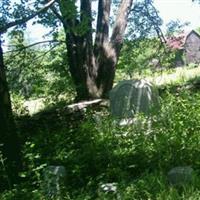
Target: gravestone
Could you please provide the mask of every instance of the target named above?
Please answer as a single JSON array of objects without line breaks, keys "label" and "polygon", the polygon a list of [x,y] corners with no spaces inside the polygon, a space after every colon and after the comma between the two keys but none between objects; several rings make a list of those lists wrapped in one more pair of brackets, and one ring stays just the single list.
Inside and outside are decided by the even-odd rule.
[{"label": "gravestone", "polygon": [[64,166],[53,166],[53,165],[45,168],[44,173],[44,180],[42,185],[45,196],[47,196],[48,199],[62,199],[62,191],[64,187],[64,184],[66,176],[66,170]]},{"label": "gravestone", "polygon": [[98,190],[98,195],[100,198],[101,199],[121,199],[120,196],[117,191],[118,187],[117,183],[103,183],[105,184],[100,184]]},{"label": "gravestone", "polygon": [[99,192],[110,193],[116,193],[117,191],[117,183],[104,183],[106,184],[101,184],[99,188]]},{"label": "gravestone", "polygon": [[149,81],[145,80],[124,80],[126,81],[122,81],[113,88],[110,93],[110,104],[111,114],[116,117],[123,119],[124,118],[133,118],[136,113],[141,112],[145,114],[145,115],[149,115],[152,108],[159,105],[158,92],[157,90]]},{"label": "gravestone", "polygon": [[176,167],[171,169],[168,173],[168,180],[170,184],[175,185],[177,186],[186,184],[191,183],[194,177],[194,171],[191,167],[187,166],[183,167]]}]

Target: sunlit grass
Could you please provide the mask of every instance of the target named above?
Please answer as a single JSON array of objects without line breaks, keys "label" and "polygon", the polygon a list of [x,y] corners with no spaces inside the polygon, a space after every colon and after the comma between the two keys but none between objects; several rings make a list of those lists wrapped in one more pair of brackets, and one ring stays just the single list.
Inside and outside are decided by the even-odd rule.
[{"label": "sunlit grass", "polygon": [[[177,85],[186,83],[186,82],[196,78],[200,77],[200,66],[191,68],[192,67],[186,66],[188,67],[181,67],[172,69],[168,69],[156,71],[152,71],[149,69],[143,70],[143,72],[139,73],[138,72],[132,75],[132,77],[128,76],[124,73],[117,71],[116,75],[115,84],[122,80],[135,79],[141,79],[143,78],[148,80],[152,82],[156,85],[158,86],[171,85]],[[45,107],[50,103],[45,101],[45,98],[39,98],[41,99],[30,100],[26,100],[23,104],[24,109],[26,109],[31,115],[45,108]],[[68,94],[64,94],[61,99],[62,100],[66,100],[69,96]]]},{"label": "sunlit grass", "polygon": [[147,79],[153,82],[154,84],[159,86],[164,85],[173,84],[184,83],[192,79],[198,78],[200,75],[200,66],[198,66],[198,67],[190,69],[191,68],[183,67],[175,69],[172,73],[161,72],[163,73],[159,76],[147,77]]},{"label": "sunlit grass", "polygon": [[185,66],[172,69],[162,69],[156,70],[146,69],[140,72],[136,72],[128,75],[123,72],[122,72],[119,70],[117,71],[115,80],[115,84],[120,81],[122,80],[137,79],[146,79],[152,82],[156,85],[158,86],[169,85],[183,84],[187,82],[188,81],[193,80],[196,78],[200,77],[200,66],[195,67],[191,65],[192,66]]}]

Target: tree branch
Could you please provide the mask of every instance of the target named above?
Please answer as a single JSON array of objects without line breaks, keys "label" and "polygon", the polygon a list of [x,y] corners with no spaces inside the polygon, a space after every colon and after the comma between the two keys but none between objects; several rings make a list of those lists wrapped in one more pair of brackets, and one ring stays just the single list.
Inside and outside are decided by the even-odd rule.
[{"label": "tree branch", "polygon": [[[81,15],[81,19],[80,23],[82,23],[83,24],[85,29],[84,32],[85,32],[84,37],[86,37],[89,43],[90,42],[91,44],[92,40],[92,17],[91,4],[91,0],[81,0],[81,11],[80,9]],[[86,28],[85,26],[86,24]]]},{"label": "tree branch", "polygon": [[109,33],[109,20],[110,14],[111,0],[99,0],[98,9],[98,13],[97,22],[96,31],[95,46],[100,46],[106,41],[108,41]]},{"label": "tree branch", "polygon": [[111,39],[111,43],[116,53],[118,57],[120,52],[120,51],[122,43],[123,43],[123,37],[127,24],[128,16],[132,6],[133,0],[122,0],[120,5],[116,19],[115,25],[114,25],[112,34]]},{"label": "tree branch", "polygon": [[[47,41],[42,41],[38,42],[25,46],[24,46],[21,48],[8,51],[4,52],[4,53],[8,53],[21,51],[26,49],[29,48],[30,48],[37,45],[47,43],[65,43],[65,41],[60,41],[62,40],[58,41],[60,40],[45,40]],[[14,46],[13,44],[12,46]]]},{"label": "tree branch", "polygon": [[39,62],[41,63],[43,59],[45,56],[55,48],[57,47],[55,46],[57,45],[53,46],[49,49],[40,55],[38,56],[33,59],[32,58],[32,63],[36,62],[36,60],[37,60],[41,58],[42,58],[42,60]]},{"label": "tree branch", "polygon": [[61,16],[59,12],[58,14],[58,12],[54,6],[51,6],[50,8],[56,17],[64,24],[65,23],[62,16]]},{"label": "tree branch", "polygon": [[67,106],[66,108],[68,112],[66,113],[70,114],[68,113],[73,113],[79,111],[80,113],[80,111],[85,109],[86,108],[98,105],[99,107],[99,105],[103,107],[108,107],[109,105],[107,104],[109,104],[107,100],[103,99],[95,99],[97,100],[85,101],[73,104]]},{"label": "tree branch", "polygon": [[76,5],[75,2],[77,1],[71,0],[59,0],[61,1],[57,1],[59,6],[59,8],[61,15],[60,17],[62,18],[62,22],[64,27],[64,29],[69,29],[69,31],[73,28],[74,28],[77,23],[76,15],[77,13]]},{"label": "tree branch", "polygon": [[82,26],[83,23],[84,27],[86,25],[83,36],[81,34],[82,50],[83,62],[85,62],[88,67],[89,74],[93,74],[93,69],[94,71],[93,64],[94,60],[93,59],[93,47],[92,30],[92,15],[91,4],[91,0],[81,0],[81,10],[80,8],[81,13],[81,17],[80,22]]},{"label": "tree branch", "polygon": [[148,17],[151,21],[154,28],[158,37],[160,40],[161,44],[165,43],[166,45],[166,40],[163,33],[161,29],[158,25],[158,24],[154,22],[154,19],[151,15],[148,8],[148,4],[151,6],[154,11],[154,12],[156,16],[156,18],[159,18],[158,13],[156,9],[153,4],[149,1],[147,1],[145,0],[145,5],[147,12]]},{"label": "tree branch", "polygon": [[14,26],[23,24],[24,23],[25,23],[35,17],[39,14],[45,11],[46,10],[55,3],[56,0],[51,0],[40,9],[34,13],[29,16],[25,17],[27,18],[21,18],[23,19],[16,20],[12,22],[10,22],[1,27],[0,28],[0,34],[1,34],[7,31],[7,29],[8,29]]}]

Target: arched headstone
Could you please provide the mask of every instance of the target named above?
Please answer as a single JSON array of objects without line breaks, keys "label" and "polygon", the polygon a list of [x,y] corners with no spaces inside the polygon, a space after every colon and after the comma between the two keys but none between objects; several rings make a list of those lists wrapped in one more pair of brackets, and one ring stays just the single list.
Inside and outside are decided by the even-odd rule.
[{"label": "arched headstone", "polygon": [[149,81],[145,80],[124,80],[126,81],[122,81],[113,88],[110,93],[110,102],[111,114],[116,117],[121,118],[129,118],[133,117],[136,113],[141,112],[147,115],[149,115],[152,108],[152,107],[160,105],[159,104],[158,92],[157,90]]},{"label": "arched headstone", "polygon": [[192,182],[194,178],[194,170],[189,166],[184,166],[182,167],[176,167],[172,169],[168,172],[168,180],[170,184],[175,185],[182,185],[192,183]]}]

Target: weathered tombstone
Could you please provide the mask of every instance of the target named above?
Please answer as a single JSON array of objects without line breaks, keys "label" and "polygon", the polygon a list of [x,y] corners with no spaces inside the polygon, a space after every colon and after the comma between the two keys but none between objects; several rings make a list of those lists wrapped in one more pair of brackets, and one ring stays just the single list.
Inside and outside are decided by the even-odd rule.
[{"label": "weathered tombstone", "polygon": [[43,189],[44,193],[47,197],[49,199],[62,199],[62,191],[63,189],[66,176],[66,170],[64,166],[49,166],[45,168],[44,175]]},{"label": "weathered tombstone", "polygon": [[117,183],[104,183],[106,184],[101,184],[99,188],[100,192],[109,193],[109,192],[113,193],[117,192]]},{"label": "weathered tombstone", "polygon": [[98,193],[99,197],[103,198],[102,199],[110,197],[111,198],[118,199],[119,195],[118,193],[117,195],[117,183],[107,183],[103,184],[100,184],[99,186]]},{"label": "weathered tombstone", "polygon": [[136,113],[141,112],[147,115],[149,115],[152,108],[159,105],[158,92],[156,89],[149,81],[145,80],[124,80],[126,81],[121,81],[118,85],[113,88],[110,93],[110,102],[111,114],[116,117],[121,119],[128,118],[133,118]]},{"label": "weathered tombstone", "polygon": [[168,173],[168,180],[171,185],[179,186],[182,185],[186,184],[191,183],[194,177],[194,171],[191,167],[187,166],[183,167],[176,167],[171,169]]}]

